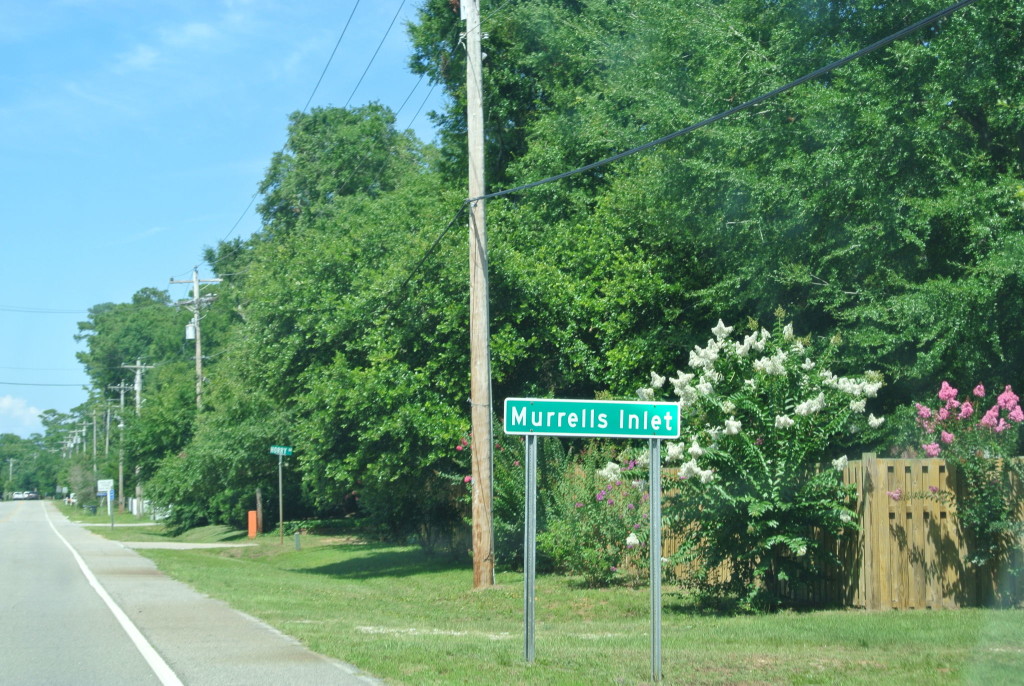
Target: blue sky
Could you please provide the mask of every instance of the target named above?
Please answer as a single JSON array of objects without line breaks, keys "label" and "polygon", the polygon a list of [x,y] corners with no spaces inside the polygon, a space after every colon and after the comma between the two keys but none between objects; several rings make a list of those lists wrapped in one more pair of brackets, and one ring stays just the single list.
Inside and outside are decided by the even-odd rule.
[{"label": "blue sky", "polygon": [[[410,47],[403,24],[416,14],[420,0],[273,0],[0,0],[0,259],[0,432],[27,436],[41,429],[36,414],[47,409],[67,411],[86,400],[86,376],[75,358],[77,325],[91,306],[104,302],[127,302],[141,287],[167,288],[175,299],[189,296],[187,286],[170,286],[168,280],[189,278],[193,267],[200,264],[203,249],[229,236],[248,236],[259,226],[254,211],[244,212],[273,154],[285,142],[287,115],[305,106],[351,14],[353,18],[311,106],[357,106],[376,100],[398,111],[398,126],[415,129],[422,140],[434,138],[427,112],[441,108],[443,96],[407,69]],[[355,87],[397,12],[398,18],[360,86]],[[213,276],[201,266],[200,277]]]}]

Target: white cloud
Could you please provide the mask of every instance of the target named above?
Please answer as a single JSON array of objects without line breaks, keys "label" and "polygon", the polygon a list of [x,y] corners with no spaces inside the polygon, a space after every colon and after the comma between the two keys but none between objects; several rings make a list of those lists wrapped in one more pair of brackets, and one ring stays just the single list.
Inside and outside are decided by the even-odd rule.
[{"label": "white cloud", "polygon": [[194,22],[172,29],[165,29],[160,32],[162,42],[166,45],[174,47],[190,47],[209,42],[217,38],[218,32],[215,28],[205,23]]},{"label": "white cloud", "polygon": [[0,396],[0,423],[6,427],[14,427],[14,433],[30,430],[34,431],[42,428],[39,419],[41,410],[30,405],[23,399],[8,395]]},{"label": "white cloud", "polygon": [[131,71],[143,71],[152,68],[156,62],[159,56],[159,52],[149,45],[141,44],[128,52],[118,55],[115,70],[120,73]]},{"label": "white cloud", "polygon": [[167,230],[166,227],[154,226],[150,228],[128,236],[120,243],[134,243],[162,233]]}]

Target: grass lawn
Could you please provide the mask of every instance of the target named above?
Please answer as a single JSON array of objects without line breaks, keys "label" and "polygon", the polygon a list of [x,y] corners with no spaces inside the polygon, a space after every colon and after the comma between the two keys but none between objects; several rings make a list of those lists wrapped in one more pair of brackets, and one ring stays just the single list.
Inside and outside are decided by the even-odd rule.
[{"label": "grass lawn", "polygon": [[[297,551],[292,537],[260,536],[255,547],[214,550],[142,550],[166,573],[269,623],[320,653],[335,657],[395,684],[649,684],[649,597],[646,589],[581,589],[569,578],[540,575],[537,584],[536,663],[524,664],[522,574],[499,573],[495,589],[472,591],[470,565],[427,555],[416,548],[371,544],[344,537],[303,536]],[[1024,614],[1018,610],[978,610],[897,612],[825,611],[754,616],[716,616],[697,613],[666,585],[663,615],[663,656],[664,684],[1006,684],[1024,680]],[[243,533],[210,526],[177,539],[201,542],[246,540]],[[169,540],[158,528],[93,529],[121,540]]]}]

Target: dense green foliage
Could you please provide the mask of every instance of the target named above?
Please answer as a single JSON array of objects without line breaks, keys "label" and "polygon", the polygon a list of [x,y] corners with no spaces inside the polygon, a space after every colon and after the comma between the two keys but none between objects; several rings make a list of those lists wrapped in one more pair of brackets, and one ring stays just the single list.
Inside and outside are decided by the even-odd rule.
[{"label": "dense green foliage", "polygon": [[[832,369],[839,375],[871,368],[884,372],[888,385],[879,394],[879,414],[926,396],[939,377],[1014,380],[1024,371],[1020,274],[1024,271],[1024,42],[1024,1],[979,2],[910,37],[740,114],[616,163],[489,203],[493,388],[496,407],[508,396],[630,397],[652,370],[685,369],[688,351],[716,321],[766,321],[781,304],[802,333],[840,338]],[[442,85],[449,97],[433,146],[395,128],[394,115],[380,104],[291,114],[287,146],[270,161],[260,192],[261,231],[207,251],[209,265],[224,279],[203,319],[206,401],[198,414],[193,401],[192,350],[181,334],[188,317],[162,290],[143,288],[129,304],[98,304],[79,328],[87,349],[81,356],[99,397],[130,376],[120,365],[139,359],[148,364],[142,413],[126,417],[124,444],[129,473],[172,510],[177,525],[239,521],[259,488],[271,512],[278,492],[269,444],[295,445],[286,483],[289,516],[365,516],[386,533],[435,545],[459,539],[464,491],[454,475],[468,473],[468,451],[455,450],[468,428],[467,254],[458,209],[465,195],[463,28],[447,0],[426,0],[413,27],[412,68]],[[493,0],[484,2],[487,171],[491,190],[559,173],[671,133],[796,78],[939,9],[920,0],[898,4],[733,0],[700,4],[657,0]]]}]

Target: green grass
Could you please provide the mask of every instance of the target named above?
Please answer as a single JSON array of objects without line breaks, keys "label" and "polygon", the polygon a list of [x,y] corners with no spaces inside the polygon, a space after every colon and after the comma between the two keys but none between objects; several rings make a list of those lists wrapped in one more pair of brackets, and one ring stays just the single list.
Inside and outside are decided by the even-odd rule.
[{"label": "green grass", "polygon": [[[265,621],[321,653],[341,659],[395,684],[641,684],[649,682],[649,597],[646,589],[582,589],[565,577],[541,576],[537,592],[536,663],[527,666],[523,659],[522,574],[499,573],[495,589],[471,591],[472,569],[441,557],[430,557],[415,548],[360,543],[349,537],[303,536],[301,550],[295,550],[293,537],[259,536],[256,547],[215,550],[141,550],[172,576]],[[663,665],[666,684],[991,684],[1016,682],[1024,669],[1024,615],[1019,611],[972,610],[896,612],[828,611],[752,616],[716,616],[699,613],[666,586],[663,616]],[[187,536],[206,540],[245,540],[242,533],[208,527]],[[163,536],[160,530],[114,529],[116,537]]]}]

